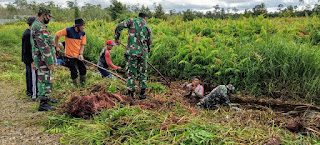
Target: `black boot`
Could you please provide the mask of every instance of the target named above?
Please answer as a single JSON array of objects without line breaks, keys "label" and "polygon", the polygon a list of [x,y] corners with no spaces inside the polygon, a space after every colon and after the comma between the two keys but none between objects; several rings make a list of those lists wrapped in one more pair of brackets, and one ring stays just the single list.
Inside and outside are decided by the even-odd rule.
[{"label": "black boot", "polygon": [[80,75],[80,81],[81,87],[84,87],[86,83],[86,75]]},{"label": "black boot", "polygon": [[132,91],[128,90],[128,96],[132,98],[132,99],[136,99],[134,97],[134,91]]},{"label": "black boot", "polygon": [[139,97],[140,100],[146,99],[147,95],[145,93],[145,89],[141,89],[141,91]]},{"label": "black boot", "polygon": [[49,98],[49,102],[52,103],[58,103],[60,101],[53,99]]},{"label": "black boot", "polygon": [[75,87],[78,87],[77,79],[74,79],[72,80]]},{"label": "black boot", "polygon": [[49,98],[47,97],[44,97],[40,98],[40,104],[38,110],[39,111],[50,111],[51,109],[51,107],[49,103],[48,104]]}]

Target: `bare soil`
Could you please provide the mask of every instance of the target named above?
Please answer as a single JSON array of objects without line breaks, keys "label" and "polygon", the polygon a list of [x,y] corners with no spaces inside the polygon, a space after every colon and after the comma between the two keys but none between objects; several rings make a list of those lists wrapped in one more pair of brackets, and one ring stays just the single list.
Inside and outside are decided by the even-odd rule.
[{"label": "bare soil", "polygon": [[0,144],[6,145],[35,144],[59,144],[60,135],[53,134],[49,134],[44,132],[44,128],[40,125],[37,120],[41,120],[49,116],[47,112],[38,112],[37,109],[39,103],[33,101],[25,96],[20,98],[18,95],[21,90],[21,87],[17,87],[0,81]]}]

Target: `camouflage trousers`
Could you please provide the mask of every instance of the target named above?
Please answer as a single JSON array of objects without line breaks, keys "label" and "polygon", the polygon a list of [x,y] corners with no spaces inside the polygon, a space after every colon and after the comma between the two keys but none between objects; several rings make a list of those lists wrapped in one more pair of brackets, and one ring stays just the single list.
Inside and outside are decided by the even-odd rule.
[{"label": "camouflage trousers", "polygon": [[217,105],[225,106],[230,107],[231,105],[230,101],[228,96],[224,96],[219,94],[211,93],[209,94],[205,97],[203,102],[199,102],[197,105],[201,108],[208,109],[215,109]]},{"label": "camouflage trousers", "polygon": [[135,91],[135,85],[136,75],[138,79],[140,87],[144,89],[147,88],[146,78],[147,66],[147,58],[134,56],[129,55],[125,55],[125,59],[127,63],[126,68],[128,76],[127,87],[127,89],[131,91]]},{"label": "camouflage trousers", "polygon": [[49,95],[51,92],[53,88],[53,82],[54,78],[53,74],[53,70],[49,70],[46,66],[41,66],[38,70],[38,84],[37,82],[38,90],[38,96],[39,98],[44,97],[49,97]]}]

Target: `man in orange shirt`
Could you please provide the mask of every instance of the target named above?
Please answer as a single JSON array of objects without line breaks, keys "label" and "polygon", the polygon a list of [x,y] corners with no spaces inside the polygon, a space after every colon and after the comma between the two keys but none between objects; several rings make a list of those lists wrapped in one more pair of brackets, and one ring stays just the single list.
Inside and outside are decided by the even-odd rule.
[{"label": "man in orange shirt", "polygon": [[[55,43],[57,47],[59,42],[59,37],[65,36],[65,56],[67,57],[66,62],[68,65],[71,72],[71,77],[75,86],[78,86],[77,80],[78,76],[78,71],[79,69],[80,76],[80,80],[81,86],[85,86],[86,74],[86,67],[84,63],[83,62],[83,57],[84,47],[86,44],[86,38],[85,31],[83,31],[85,27],[85,22],[82,18],[78,18],[75,20],[75,24],[74,26],[63,29],[57,32],[55,36]],[[59,47],[58,46],[55,50],[60,51]]]}]

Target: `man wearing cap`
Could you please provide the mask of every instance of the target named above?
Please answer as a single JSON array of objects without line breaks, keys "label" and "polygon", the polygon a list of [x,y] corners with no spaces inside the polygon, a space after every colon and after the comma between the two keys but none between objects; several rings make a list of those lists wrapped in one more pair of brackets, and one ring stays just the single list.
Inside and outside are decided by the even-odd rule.
[{"label": "man wearing cap", "polygon": [[[56,46],[58,46],[59,42],[59,37],[65,36],[65,56],[67,57],[66,62],[69,67],[71,73],[71,77],[74,85],[77,87],[78,85],[77,81],[78,75],[78,70],[80,74],[80,82],[81,86],[85,86],[86,76],[86,67],[83,61],[83,56],[84,48],[86,44],[86,35],[84,30],[85,28],[85,22],[82,18],[78,18],[74,20],[76,21],[74,26],[63,29],[57,32],[55,36],[55,42]],[[57,47],[57,52],[61,50]]]},{"label": "man wearing cap", "polygon": [[227,85],[220,85],[218,86],[214,89],[207,95],[202,99],[201,100],[197,105],[201,108],[206,109],[215,109],[216,105],[220,105],[224,106],[231,107],[231,106],[230,102],[229,97],[231,93],[234,93],[235,88],[233,85],[229,84]]},{"label": "man wearing cap", "polygon": [[[111,60],[110,54],[110,50],[112,50],[114,45],[116,44],[111,40],[108,40],[106,43],[106,47],[102,49],[98,62],[98,64],[97,65],[106,69],[109,67],[110,67],[115,70],[119,70],[122,68],[120,67],[119,67],[113,64]],[[98,69],[101,74],[103,78],[106,77],[111,77],[111,74],[105,70],[102,69],[98,67]]]},{"label": "man wearing cap", "polygon": [[32,99],[36,99],[37,92],[36,81],[37,80],[36,75],[36,70],[35,65],[33,61],[32,54],[32,48],[30,40],[31,40],[30,36],[31,32],[31,27],[33,23],[36,19],[36,17],[29,17],[27,21],[27,23],[29,26],[25,31],[22,37],[22,60],[25,64],[26,66],[26,77],[27,95],[31,97]]},{"label": "man wearing cap", "polygon": [[53,86],[53,74],[54,66],[56,62],[55,48],[52,36],[51,36],[49,31],[47,28],[46,24],[48,24],[51,18],[50,10],[46,9],[47,8],[40,7],[37,18],[32,25],[31,34],[32,55],[34,63],[34,68],[38,70],[38,84],[37,82],[38,90],[38,96],[40,99],[40,104],[38,110],[41,111],[48,111],[52,108],[51,107],[48,102],[50,101],[49,94],[51,93]]},{"label": "man wearing cap", "polygon": [[151,31],[150,27],[146,23],[148,16],[148,14],[145,10],[139,13],[139,18],[130,18],[125,20],[117,25],[115,32],[115,40],[117,45],[120,45],[120,40],[119,40],[121,32],[124,28],[128,28],[128,40],[126,49],[125,54],[125,59],[127,63],[127,69],[128,79],[127,83],[128,95],[134,98],[135,88],[135,78],[137,74],[141,90],[140,92],[139,99],[145,99],[146,97],[145,90],[146,92],[147,85],[146,81],[147,61],[148,52],[150,52],[150,46],[152,43]]}]

